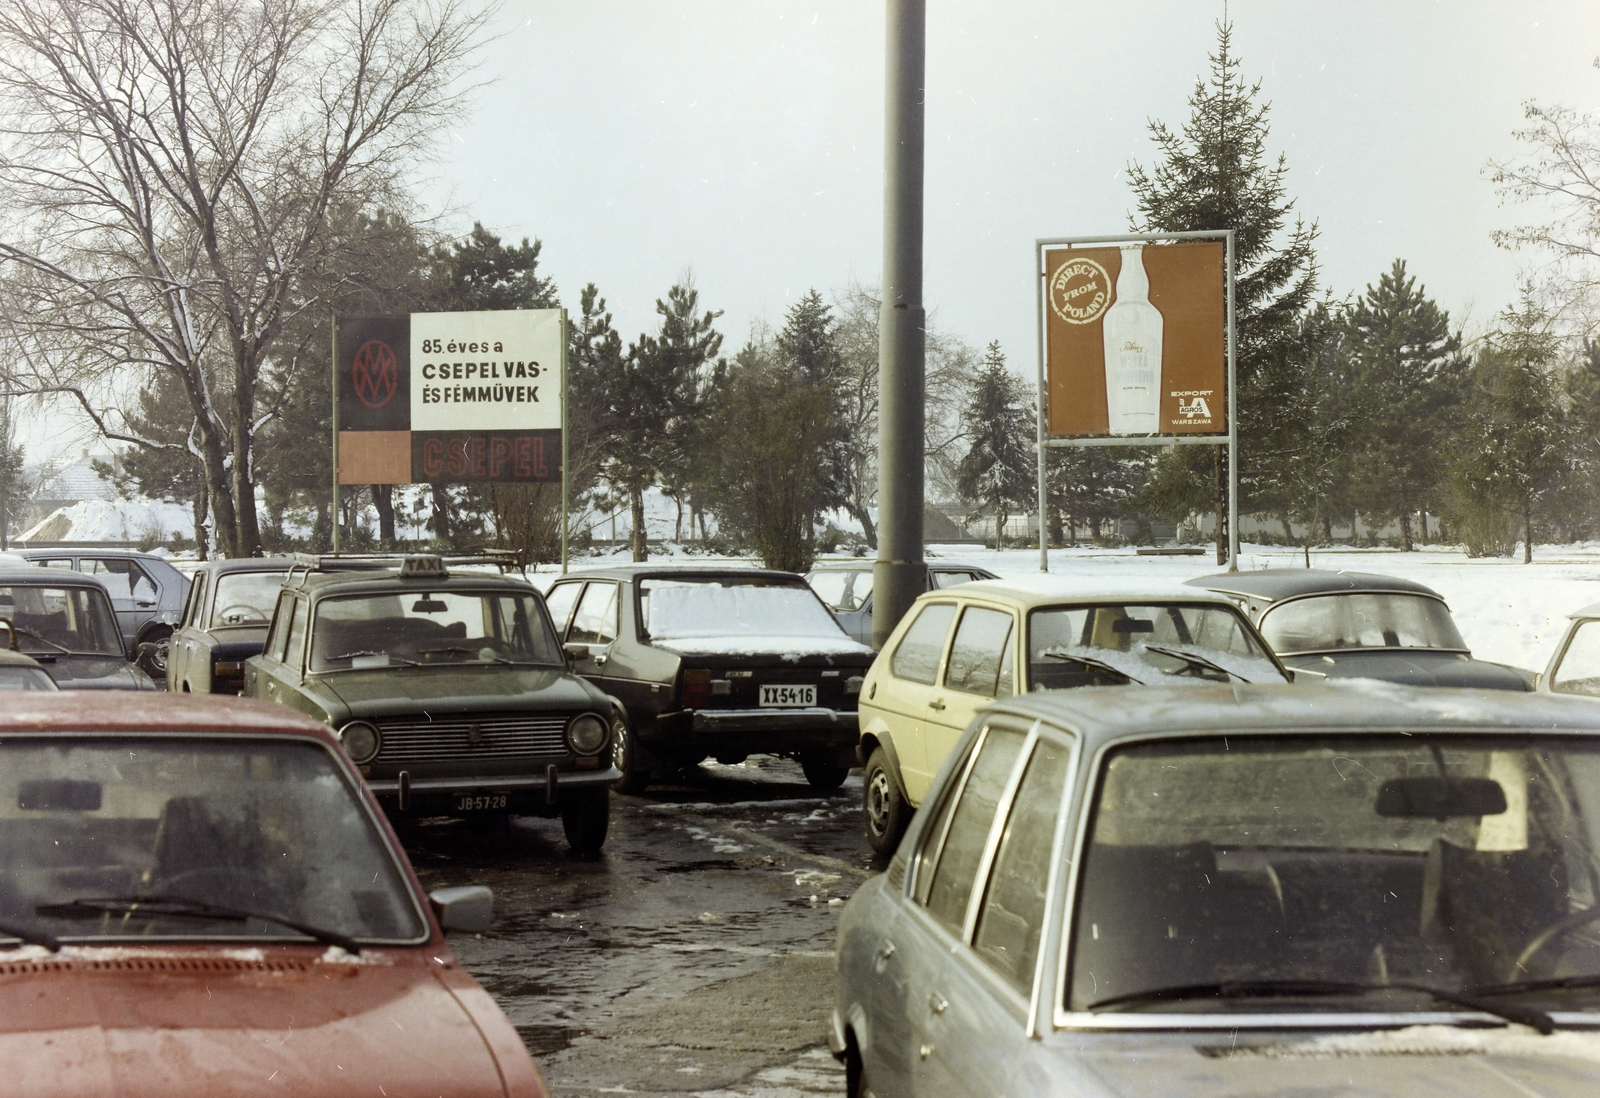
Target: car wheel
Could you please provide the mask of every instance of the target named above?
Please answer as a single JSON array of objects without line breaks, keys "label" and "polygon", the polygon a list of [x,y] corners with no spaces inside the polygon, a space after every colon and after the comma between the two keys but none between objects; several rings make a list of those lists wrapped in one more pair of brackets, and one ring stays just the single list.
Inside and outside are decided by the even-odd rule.
[{"label": "car wheel", "polygon": [[614,787],[624,794],[640,794],[647,788],[652,777],[651,770],[640,767],[640,755],[636,735],[628,726],[625,720],[618,718],[613,726],[613,764],[622,774],[622,778]]},{"label": "car wheel", "polygon": [[840,766],[831,755],[802,755],[800,761],[804,775],[812,788],[820,792],[830,792],[839,788],[848,776],[848,767]]},{"label": "car wheel", "polygon": [[888,753],[880,746],[873,751],[866,768],[863,786],[863,804],[866,835],[870,846],[878,854],[889,855],[894,852],[911,817],[913,810],[905,798]]},{"label": "car wheel", "polygon": [[586,855],[598,852],[605,841],[609,824],[609,790],[602,789],[574,796],[563,805],[561,812],[563,827],[570,850],[575,854]]},{"label": "car wheel", "polygon": [[171,630],[165,628],[151,631],[141,643],[151,645],[142,651],[137,661],[139,666],[153,679],[164,684],[166,680],[170,654]]}]

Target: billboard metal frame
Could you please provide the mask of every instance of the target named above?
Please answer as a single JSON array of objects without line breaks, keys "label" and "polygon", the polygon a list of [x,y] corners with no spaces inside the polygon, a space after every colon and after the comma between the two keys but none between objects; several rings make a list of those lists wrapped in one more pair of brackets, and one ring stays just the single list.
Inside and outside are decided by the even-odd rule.
[{"label": "billboard metal frame", "polygon": [[[1236,363],[1235,266],[1235,233],[1234,229],[1165,233],[1085,236],[1065,238],[1040,238],[1035,241],[1033,265],[1036,294],[1037,373],[1037,507],[1040,572],[1048,572],[1048,528],[1046,518],[1047,478],[1047,449],[1098,446],[1226,445],[1228,449],[1228,571],[1238,571],[1238,437]],[[1048,394],[1045,355],[1045,312],[1044,285],[1049,276],[1043,256],[1047,248],[1096,244],[1117,244],[1221,239],[1225,243],[1226,339],[1226,390],[1227,432],[1216,435],[1161,435],[1070,437],[1051,437],[1047,435],[1046,412]]]},{"label": "billboard metal frame", "polygon": [[[559,310],[561,428],[560,537],[560,565],[562,574],[567,574],[569,563],[569,454],[570,450],[568,410],[569,348],[569,316],[565,307]],[[332,509],[331,548],[334,555],[339,553],[339,534],[341,522],[341,484],[339,480],[339,409],[338,356],[339,314],[331,316],[330,373],[330,387],[332,395],[331,484]]]}]

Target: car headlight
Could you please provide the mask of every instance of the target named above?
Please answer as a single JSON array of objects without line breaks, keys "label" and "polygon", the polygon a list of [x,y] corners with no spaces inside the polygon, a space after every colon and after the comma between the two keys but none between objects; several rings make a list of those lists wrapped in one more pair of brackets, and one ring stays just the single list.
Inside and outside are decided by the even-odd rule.
[{"label": "car headlight", "polygon": [[584,755],[592,755],[598,753],[605,745],[608,734],[608,727],[602,719],[592,714],[584,714],[573,719],[569,724],[567,730],[568,742],[576,753]]},{"label": "car headlight", "polygon": [[376,756],[381,746],[381,738],[377,728],[366,722],[357,721],[346,724],[339,730],[338,737],[342,746],[354,763],[361,764],[366,763]]}]

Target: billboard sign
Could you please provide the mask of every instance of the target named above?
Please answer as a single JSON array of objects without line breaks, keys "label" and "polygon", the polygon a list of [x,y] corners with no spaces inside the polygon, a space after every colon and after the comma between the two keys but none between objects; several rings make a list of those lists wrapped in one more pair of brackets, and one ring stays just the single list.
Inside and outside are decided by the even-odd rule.
[{"label": "billboard sign", "polygon": [[1107,246],[1045,248],[1043,333],[1048,415],[1046,434],[1053,438],[1105,438],[1227,435],[1226,245],[1222,239],[1158,244],[1138,242]]},{"label": "billboard sign", "polygon": [[561,309],[409,314],[402,316],[341,318],[336,322],[337,479],[340,484],[546,482],[561,481],[564,323]]}]

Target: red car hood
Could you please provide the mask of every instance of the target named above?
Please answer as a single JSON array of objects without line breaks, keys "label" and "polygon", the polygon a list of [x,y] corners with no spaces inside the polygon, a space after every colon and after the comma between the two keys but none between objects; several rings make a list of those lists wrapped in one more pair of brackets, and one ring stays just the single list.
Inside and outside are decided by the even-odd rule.
[{"label": "red car hood", "polygon": [[180,1098],[185,1095],[377,1096],[391,1098],[543,1094],[542,1082],[505,1017],[446,952],[437,961],[417,950],[365,951],[356,959],[333,949],[321,957],[313,950],[68,948],[55,956],[33,948],[0,955],[0,1089],[9,1095],[90,1098]]}]

